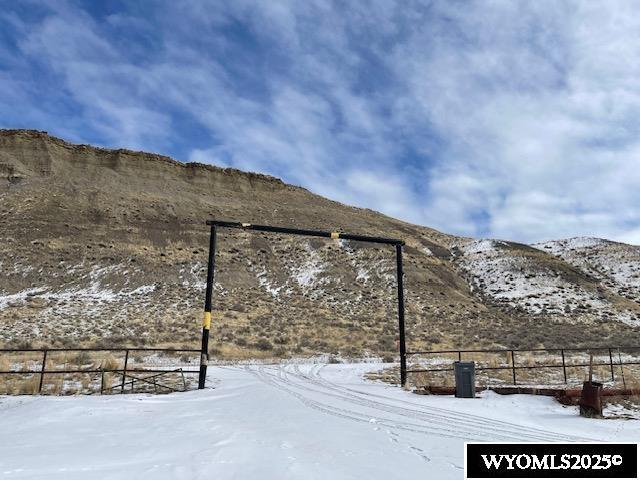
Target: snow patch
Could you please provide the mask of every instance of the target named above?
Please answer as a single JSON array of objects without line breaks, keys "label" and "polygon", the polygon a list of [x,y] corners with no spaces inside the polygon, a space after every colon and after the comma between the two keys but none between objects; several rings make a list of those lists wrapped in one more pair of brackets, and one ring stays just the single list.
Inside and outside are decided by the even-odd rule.
[{"label": "snow patch", "polygon": [[32,288],[15,293],[11,294],[0,294],[0,310],[6,309],[9,305],[20,302],[24,302],[28,296],[32,296],[36,294],[45,291],[40,288]]},{"label": "snow patch", "polygon": [[532,314],[553,313],[569,313],[578,308],[588,310],[604,309],[609,305],[607,301],[596,294],[564,279],[559,271],[544,269],[516,251],[497,248],[508,243],[494,240],[479,240],[460,247],[464,254],[459,260],[459,265],[470,276],[470,286],[473,291],[479,291],[484,295],[514,308],[520,308]]},{"label": "snow patch", "polygon": [[[600,422],[579,417],[576,406],[565,407],[549,397],[520,395],[501,396],[485,391],[472,401],[445,396],[420,396],[386,384],[363,380],[362,375],[382,365],[345,365],[253,365],[210,367],[208,381],[217,388],[166,396],[140,395],[53,397],[0,397],[0,411],[3,415],[3,433],[0,437],[3,472],[9,476],[65,479],[98,478],[234,478],[327,478],[414,479],[434,471],[441,480],[462,478],[464,441],[637,441],[637,422],[614,419]],[[212,456],[201,453],[210,445]]]},{"label": "snow patch", "polygon": [[261,287],[262,287],[270,294],[275,298],[278,298],[281,290],[285,287],[283,286],[276,287],[269,281],[267,271],[265,266],[261,271],[256,273],[256,277]]},{"label": "snow patch", "polygon": [[319,275],[321,273],[325,270],[325,266],[321,260],[317,252],[316,252],[308,248],[308,258],[302,265],[292,268],[294,278],[301,287],[305,288],[314,286]]}]

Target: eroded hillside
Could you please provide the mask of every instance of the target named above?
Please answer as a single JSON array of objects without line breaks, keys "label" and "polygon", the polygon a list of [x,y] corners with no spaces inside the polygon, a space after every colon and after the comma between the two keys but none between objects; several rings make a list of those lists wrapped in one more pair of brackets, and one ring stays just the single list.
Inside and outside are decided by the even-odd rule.
[{"label": "eroded hillside", "polygon": [[[198,345],[203,299],[208,229],[203,222],[211,218],[399,237],[406,241],[405,256],[408,337],[410,349],[461,346],[532,346],[560,344],[628,343],[639,340],[637,276],[603,275],[556,251],[493,241],[474,242],[396,220],[373,211],[346,206],[267,176],[197,164],[184,164],[159,155],[70,144],[41,132],[0,130],[0,333],[3,343],[78,344]],[[270,234],[224,231],[220,232],[211,347],[218,356],[301,355],[322,352],[356,355],[371,353],[392,354],[396,349],[395,265],[392,248],[337,240],[304,239]],[[637,257],[621,256],[632,268]]]}]

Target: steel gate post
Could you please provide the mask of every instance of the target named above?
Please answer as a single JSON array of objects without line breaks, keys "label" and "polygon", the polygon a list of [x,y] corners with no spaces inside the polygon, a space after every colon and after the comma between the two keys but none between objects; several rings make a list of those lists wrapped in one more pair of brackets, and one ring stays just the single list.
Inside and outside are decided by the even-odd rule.
[{"label": "steel gate post", "polygon": [[207,370],[207,366],[209,357],[208,350],[209,335],[211,324],[212,296],[213,291],[215,264],[216,238],[216,226],[211,224],[207,277],[206,292],[204,313],[202,335],[201,356],[198,389],[204,389],[205,385]]},{"label": "steel gate post", "polygon": [[398,311],[399,333],[400,366],[401,385],[404,387],[406,383],[407,372],[406,357],[405,328],[405,311],[404,302],[403,273],[402,246],[401,244],[396,244],[397,281],[398,299]]},{"label": "steel gate post", "polygon": [[121,390],[121,394],[125,393],[124,392],[126,378],[128,362],[129,354],[129,350],[127,349],[126,351],[123,369],[122,380]]},{"label": "steel gate post", "polygon": [[40,394],[42,390],[43,384],[43,380],[46,369],[47,353],[47,352],[46,348],[43,352],[42,366],[40,374],[40,378],[39,385],[38,393]]},{"label": "steel gate post", "polygon": [[613,382],[615,382],[614,369],[612,355],[612,349],[610,348],[608,349],[610,362],[611,380]]}]

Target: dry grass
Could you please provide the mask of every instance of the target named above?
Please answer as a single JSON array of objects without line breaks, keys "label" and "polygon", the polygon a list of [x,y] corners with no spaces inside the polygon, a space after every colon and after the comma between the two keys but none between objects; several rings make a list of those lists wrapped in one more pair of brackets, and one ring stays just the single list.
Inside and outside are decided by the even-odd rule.
[{"label": "dry grass", "polygon": [[44,394],[57,395],[61,395],[63,392],[64,374],[46,374],[43,386],[42,393]]},{"label": "dry grass", "polygon": [[101,369],[106,370],[116,370],[124,368],[120,361],[115,358],[112,354],[108,354],[102,361],[100,367]]},{"label": "dry grass", "polygon": [[19,388],[19,394],[28,395],[36,394],[39,390],[40,380],[40,375],[34,374],[29,378],[21,382]]},{"label": "dry grass", "polygon": [[[625,366],[623,371],[626,387],[632,389],[640,389],[640,366],[635,365],[633,366]],[[622,377],[622,371],[621,374]]]},{"label": "dry grass", "polygon": [[0,356],[0,371],[9,371],[11,367],[11,362],[10,362],[8,357],[4,356]]},{"label": "dry grass", "polygon": [[[0,394],[31,394],[38,393],[40,374],[25,375],[15,374],[4,374],[0,376]],[[0,371],[20,370],[29,371],[28,361],[18,365],[16,370],[15,355],[0,356]]]},{"label": "dry grass", "polygon": [[[120,385],[122,381],[121,371],[124,367],[124,351],[115,350],[111,351],[49,351],[47,357],[46,372],[42,385],[42,395],[66,395],[100,393],[101,385],[106,389],[105,393],[120,392],[119,388],[111,389]],[[40,370],[42,366],[42,352],[8,352],[0,355],[0,371],[16,371],[12,374],[0,375],[0,395],[34,394],[38,393],[40,382]],[[156,367],[184,368],[193,369],[199,364],[199,355],[180,351],[185,345],[178,345],[175,352],[131,352],[128,364],[130,368],[138,368],[152,370]],[[183,390],[183,379],[180,373],[165,375],[159,382],[178,390]],[[138,381],[135,391],[155,392],[154,386]],[[103,373],[61,373],[65,370],[107,370]],[[189,389],[194,383],[194,375],[185,374],[185,381]],[[170,390],[158,388],[157,393],[166,393]],[[134,374],[143,378],[151,374]],[[19,372],[35,372],[23,374]]]},{"label": "dry grass", "polygon": [[[563,386],[565,383],[560,352],[523,351],[515,353],[516,375],[516,383],[521,386],[526,385]],[[464,353],[461,360],[476,362],[476,381],[479,386],[513,385],[513,367],[510,352],[494,352]],[[416,386],[452,386],[454,381],[453,362],[458,359],[456,354],[441,354],[437,357],[431,356],[414,357],[412,369],[438,369],[449,368],[449,371],[419,373],[410,375],[410,379]],[[589,364],[589,354],[585,352],[565,352],[567,385],[578,386],[588,379],[589,366],[576,366]],[[613,383],[609,356],[600,354],[594,357],[593,380],[618,388],[624,387],[621,369],[614,359],[613,372],[615,381]],[[633,365],[623,365],[626,388],[639,388],[640,384],[637,380],[640,376],[640,368]]]}]

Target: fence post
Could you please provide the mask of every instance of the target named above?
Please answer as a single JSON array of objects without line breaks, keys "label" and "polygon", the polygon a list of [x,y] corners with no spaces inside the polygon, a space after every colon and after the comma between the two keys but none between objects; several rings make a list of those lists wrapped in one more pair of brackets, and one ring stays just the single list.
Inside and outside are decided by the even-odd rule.
[{"label": "fence post", "polygon": [[124,393],[124,389],[126,377],[127,368],[129,355],[129,349],[126,350],[126,351],[124,363],[122,379],[121,392],[122,395]]},{"label": "fence post", "polygon": [[398,315],[399,339],[400,369],[400,378],[402,387],[406,386],[407,368],[406,348],[405,337],[405,315],[404,292],[403,280],[404,275],[403,270],[402,244],[396,244],[396,265],[397,287]]},{"label": "fence post", "polygon": [[202,334],[199,378],[198,385],[198,389],[204,389],[206,384],[207,368],[209,357],[209,349],[208,347],[211,323],[212,299],[214,286],[216,245],[216,235],[217,233],[215,225],[211,225],[210,232],[210,237],[208,259],[207,277],[205,297],[205,303]]},{"label": "fence post", "polygon": [[187,387],[185,378],[183,369],[181,367],[180,370],[182,377],[183,384],[183,388],[185,392],[187,391]]},{"label": "fence post", "polygon": [[105,369],[101,368],[101,388],[100,393],[102,394],[104,390],[104,370]]},{"label": "fence post", "polygon": [[614,371],[614,369],[612,357],[612,350],[610,347],[608,351],[609,353],[610,362],[611,380],[613,382],[615,382]]},{"label": "fence post", "polygon": [[564,383],[567,384],[567,376],[565,358],[564,349],[561,349],[562,364],[564,379]]},{"label": "fence post", "polygon": [[618,349],[619,362],[620,368],[623,384],[623,388],[626,389],[626,383],[624,374],[623,365],[621,357],[620,349]]},{"label": "fence post", "polygon": [[43,380],[46,369],[47,352],[46,348],[43,352],[42,366],[41,368],[40,377],[39,388],[38,393],[40,394],[42,390],[43,384]]},{"label": "fence post", "polygon": [[461,361],[462,358],[461,351],[458,351],[458,361]]},{"label": "fence post", "polygon": [[516,374],[515,361],[515,357],[514,350],[511,350],[512,369],[513,384],[516,385]]}]

